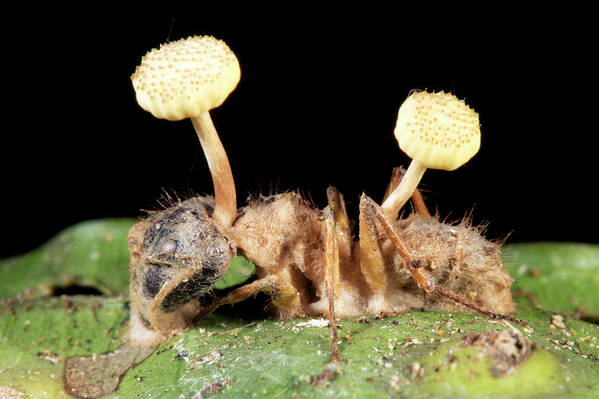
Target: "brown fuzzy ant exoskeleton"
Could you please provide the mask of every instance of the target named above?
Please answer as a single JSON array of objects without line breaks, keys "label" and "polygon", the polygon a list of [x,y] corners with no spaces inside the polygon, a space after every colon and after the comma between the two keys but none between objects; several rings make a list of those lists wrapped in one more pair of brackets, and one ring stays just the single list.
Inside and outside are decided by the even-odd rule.
[{"label": "brown fuzzy ant exoskeleton", "polygon": [[[407,171],[395,168],[381,206],[364,194],[360,198],[358,240],[354,239],[342,194],[332,187],[327,190],[328,205],[323,211],[316,208],[298,194],[291,192],[260,198],[237,210],[234,184],[227,157],[209,116],[209,110],[220,105],[237,84],[239,73],[238,61],[225,43],[210,37],[193,37],[166,45],[147,54],[132,77],[140,105],[160,118],[175,120],[191,118],[208,161],[215,188],[215,198],[198,196],[174,203],[166,209],[154,212],[133,226],[129,232],[131,317],[127,344],[129,348],[151,348],[193,325],[220,306],[236,303],[260,292],[270,295],[274,317],[285,318],[325,315],[331,322],[333,363],[340,359],[336,343],[336,317],[345,318],[361,315],[395,314],[415,310],[472,310],[490,317],[525,323],[508,315],[514,310],[510,288],[513,281],[501,261],[499,244],[488,241],[470,223],[447,224],[430,215],[416,187],[426,168],[453,170],[466,162],[478,151],[480,140],[478,115],[462,101],[447,93],[413,92],[400,108],[395,133],[400,146],[413,160]],[[210,290],[214,282],[224,275],[236,253],[255,263],[257,279],[204,306],[197,300]],[[69,393],[91,395],[96,386],[91,382],[104,378],[86,358],[74,358],[67,361],[66,377]],[[130,355],[117,366],[115,360],[106,360],[117,376],[152,352],[147,350]],[[416,211],[398,220],[398,212],[411,197]],[[101,394],[115,388],[104,387]]]},{"label": "brown fuzzy ant exoskeleton", "polygon": [[[130,231],[132,333],[139,337],[163,340],[183,330],[224,304],[234,304],[262,291],[271,297],[271,308],[276,318],[287,318],[324,315],[330,318],[403,313],[412,310],[460,310],[468,308],[488,316],[512,320],[513,303],[509,288],[513,280],[501,262],[499,244],[488,241],[466,221],[458,224],[446,224],[428,213],[417,190],[412,197],[418,211],[393,222],[386,217],[381,207],[365,194],[360,197],[359,240],[353,239],[342,195],[332,186],[326,192],[330,204],[321,212],[298,194],[290,192],[257,199],[241,210],[234,224],[229,227],[219,226],[211,217],[213,206],[209,198],[196,197],[183,201],[136,224]],[[204,307],[197,301],[226,270],[236,252],[256,264],[257,279]],[[400,182],[404,170],[395,168],[390,186],[391,190]]]}]

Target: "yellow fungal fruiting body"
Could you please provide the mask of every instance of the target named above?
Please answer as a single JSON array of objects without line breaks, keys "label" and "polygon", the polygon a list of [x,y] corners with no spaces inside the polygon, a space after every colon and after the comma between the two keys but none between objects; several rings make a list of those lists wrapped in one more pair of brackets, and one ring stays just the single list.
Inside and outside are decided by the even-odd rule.
[{"label": "yellow fungal fruiting body", "polygon": [[464,164],[477,153],[480,146],[480,126],[478,114],[461,100],[449,93],[431,93],[422,91],[412,93],[400,107],[395,132],[400,148],[413,159],[419,162],[428,168],[453,171]]},{"label": "yellow fungal fruiting body", "polygon": [[145,110],[162,119],[175,120],[196,117],[221,105],[228,95],[233,91],[240,79],[240,67],[237,59],[226,43],[211,36],[195,36],[161,45],[159,49],[153,49],[147,53],[131,78],[139,105]]}]

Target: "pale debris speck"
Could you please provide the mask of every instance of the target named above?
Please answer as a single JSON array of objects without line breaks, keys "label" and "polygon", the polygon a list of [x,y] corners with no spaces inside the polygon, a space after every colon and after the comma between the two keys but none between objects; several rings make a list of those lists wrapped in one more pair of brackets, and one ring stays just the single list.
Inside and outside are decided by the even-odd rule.
[{"label": "pale debris speck", "polygon": [[555,314],[553,315],[552,316],[552,325],[553,325],[558,328],[563,329],[567,328],[564,322],[563,316],[559,314]]},{"label": "pale debris speck", "polygon": [[519,275],[525,274],[528,269],[527,265],[525,264],[523,264],[519,266],[516,272]]},{"label": "pale debris speck", "polygon": [[312,319],[305,322],[301,322],[296,324],[295,327],[328,327],[329,325],[329,321],[322,318],[318,318],[320,319]]},{"label": "pale debris speck", "polygon": [[20,398],[24,398],[26,397],[24,393],[10,387],[4,386],[0,386],[0,397],[5,398],[11,399],[13,398],[17,399]]}]

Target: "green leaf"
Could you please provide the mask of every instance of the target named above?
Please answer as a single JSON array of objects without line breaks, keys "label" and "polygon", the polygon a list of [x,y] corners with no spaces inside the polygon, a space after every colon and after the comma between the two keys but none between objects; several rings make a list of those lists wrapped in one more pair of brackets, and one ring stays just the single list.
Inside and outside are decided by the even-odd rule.
[{"label": "green leaf", "polygon": [[233,258],[233,259],[230,267],[226,274],[212,286],[216,289],[224,289],[235,286],[241,284],[247,280],[250,276],[254,274],[255,270],[255,265],[241,256],[237,256]]},{"label": "green leaf", "polygon": [[[199,392],[220,391],[214,397],[231,398],[257,396],[317,398],[326,397],[387,397],[397,394],[409,397],[534,397],[561,396],[592,397],[599,392],[599,333],[596,326],[576,319],[564,318],[567,329],[551,328],[551,313],[527,307],[518,311],[517,316],[530,322],[530,331],[519,327],[537,345],[529,360],[507,377],[493,377],[490,372],[489,361],[474,348],[463,348],[460,341],[464,334],[508,328],[505,324],[471,313],[412,312],[394,317],[341,320],[339,347],[343,360],[337,368],[338,373],[329,384],[321,385],[310,382],[325,369],[330,359],[329,328],[301,325],[307,319],[246,321],[214,314],[200,325],[160,345],[149,358],[127,373],[112,398],[192,397]],[[65,358],[111,351],[119,346],[118,336],[127,317],[126,298],[64,297],[5,303],[0,313],[0,356],[2,367],[0,386],[8,386],[37,398],[64,397],[62,376]],[[449,360],[448,352],[456,356],[456,367],[443,367]],[[421,379],[412,372],[417,361],[424,371]]]},{"label": "green leaf", "polygon": [[[51,294],[54,287],[67,287],[74,284],[92,287],[107,295],[112,295],[128,292],[129,280],[129,256],[127,244],[127,232],[137,220],[125,218],[126,219],[109,219],[86,221],[67,228],[41,247],[21,256],[0,260],[0,298],[9,298],[25,294],[29,299]],[[215,285],[215,289],[223,289],[243,283],[254,271],[254,265],[238,255],[234,259],[228,271]]]},{"label": "green leaf", "polygon": [[24,255],[0,261],[0,297],[7,298],[25,294],[29,297],[37,297],[51,293],[53,287],[63,287],[75,284],[93,287],[108,295],[112,295],[128,291],[128,263],[127,235],[129,228],[137,221],[133,219],[104,219],[82,222],[66,229],[36,250]]},{"label": "green leaf", "polygon": [[538,307],[559,312],[581,315],[599,321],[599,245],[589,244],[561,243],[525,243],[507,245],[504,254],[505,264],[511,275],[517,280],[512,287],[515,300],[519,303],[529,303]]},{"label": "green leaf", "polygon": [[[553,312],[575,313],[581,305],[590,314],[598,314],[599,245],[537,243],[508,245],[506,252],[507,266],[517,281],[514,286],[519,306],[515,316],[528,322],[531,330],[516,326],[537,345],[529,359],[508,376],[496,377],[490,373],[490,359],[477,348],[463,347],[461,338],[465,335],[509,326],[473,313],[447,312],[412,312],[393,317],[340,320],[339,345],[342,360],[333,379],[327,384],[313,384],[315,377],[324,371],[330,359],[330,330],[326,327],[308,327],[302,324],[306,319],[249,321],[220,314],[213,315],[196,327],[160,345],[149,358],[127,373],[112,398],[144,398],[205,396],[231,398],[257,396],[317,398],[326,397],[481,397],[599,397],[599,331],[598,326],[569,316],[564,317],[565,329],[552,322]],[[63,388],[64,363],[68,357],[105,353],[119,348],[129,314],[127,303],[128,273],[127,232],[135,219],[109,219],[82,223],[66,230],[40,248],[20,257],[0,261],[0,323],[0,392],[22,392],[34,398],[67,398]],[[44,297],[52,287],[73,284],[92,286],[113,297],[87,296]],[[218,289],[242,283],[253,271],[253,265],[237,257]],[[414,374],[416,362],[423,372]],[[530,305],[537,305],[553,311],[543,310]]]},{"label": "green leaf", "polygon": [[65,358],[76,355],[88,355],[116,350],[121,344],[118,333],[128,317],[128,311],[125,306],[125,298],[107,298],[87,296],[40,299],[21,301],[3,299],[0,314],[0,387],[7,386],[28,394],[32,398],[60,398],[67,397],[63,389],[63,379]]}]

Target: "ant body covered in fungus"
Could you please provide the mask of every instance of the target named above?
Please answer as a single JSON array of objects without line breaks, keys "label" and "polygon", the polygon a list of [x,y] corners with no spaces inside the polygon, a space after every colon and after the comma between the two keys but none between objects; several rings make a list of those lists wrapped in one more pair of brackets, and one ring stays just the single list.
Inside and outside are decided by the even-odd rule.
[{"label": "ant body covered in fungus", "polygon": [[[242,208],[237,208],[234,183],[228,160],[208,112],[222,103],[237,84],[240,74],[236,57],[224,42],[205,36],[172,42],[148,53],[132,77],[137,99],[141,106],[157,117],[170,120],[191,119],[208,161],[215,189],[215,197],[196,196],[151,213],[132,227],[129,233],[131,318],[126,347],[137,349],[103,356],[114,382],[98,391],[96,381],[106,377],[106,372],[92,372],[89,358],[70,358],[66,370],[67,391],[76,396],[87,397],[100,396],[115,389],[122,373],[149,355],[157,344],[188,328],[222,305],[236,303],[260,292],[270,295],[274,317],[283,318],[323,315],[329,317],[332,333],[332,363],[340,360],[336,336],[336,317],[344,318],[367,314],[375,315],[400,313],[412,310],[472,310],[487,316],[524,323],[509,315],[514,309],[510,288],[513,281],[501,261],[499,244],[488,241],[469,223],[447,224],[430,215],[416,187],[426,168],[453,170],[465,163],[478,151],[480,140],[478,114],[450,93],[412,92],[400,108],[395,133],[400,147],[413,159],[409,169],[395,168],[381,206],[365,194],[360,197],[358,240],[354,239],[342,194],[332,187],[327,189],[328,207],[318,210],[296,193],[290,192],[257,199]],[[256,265],[257,279],[204,306],[198,300],[225,274],[235,254],[241,254]],[[398,212],[411,197],[415,211],[405,218],[398,219]]]}]

